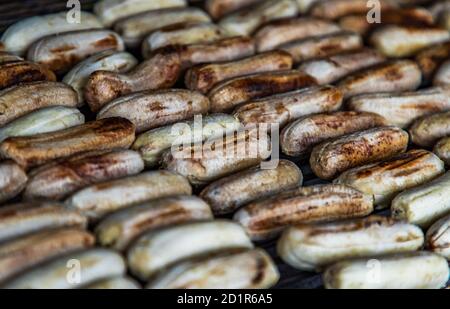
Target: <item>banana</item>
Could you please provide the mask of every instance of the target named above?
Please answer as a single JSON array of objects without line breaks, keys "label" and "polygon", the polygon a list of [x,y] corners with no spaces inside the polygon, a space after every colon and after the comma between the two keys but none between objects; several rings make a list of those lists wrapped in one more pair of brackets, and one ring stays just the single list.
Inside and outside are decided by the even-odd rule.
[{"label": "banana", "polygon": [[[314,3],[311,8],[309,12],[313,16],[319,18],[335,20],[343,16],[354,14],[367,14],[371,11],[372,7],[366,0],[335,0],[331,1],[319,1]],[[381,10],[380,16],[382,15],[384,10],[395,7],[394,2],[387,0],[378,0],[377,5],[377,9]]]},{"label": "banana", "polygon": [[319,36],[313,36],[303,39],[289,42],[278,47],[283,50],[291,54],[295,62],[298,63],[317,58],[321,58],[331,56],[345,52],[362,48],[363,44],[362,38],[358,34],[348,31],[339,31],[341,32],[336,32]]},{"label": "banana", "polygon": [[418,252],[416,253],[408,253],[374,259],[368,258],[339,262],[329,267],[325,272],[323,276],[324,285],[328,289],[435,289],[444,288],[449,276],[449,268],[447,262],[444,258],[432,253],[424,252]]},{"label": "banana", "polygon": [[441,86],[449,85],[450,83],[450,63],[449,61],[445,61],[439,68],[435,74],[433,81],[433,85],[436,86]]},{"label": "banana", "polygon": [[76,92],[69,86],[62,83],[50,82],[33,82],[35,83],[20,84],[0,91],[0,126],[4,126],[10,122],[35,110],[52,106],[59,106],[74,107],[78,106],[78,101]]},{"label": "banana", "polygon": [[179,288],[190,289],[266,289],[275,285],[279,279],[279,273],[274,263],[268,254],[264,251],[260,249],[254,249],[236,253],[228,253],[217,256],[189,261],[175,265],[166,272],[151,281],[147,288],[154,289],[175,289]]},{"label": "banana", "polygon": [[144,163],[140,155],[136,152],[128,150],[118,150],[110,152],[106,151],[84,153],[58,162],[53,162],[33,170],[29,174],[29,180],[23,195],[26,200],[46,199],[49,200],[60,200],[77,191],[82,189],[87,186],[98,183],[137,174],[141,172],[144,168]]},{"label": "banana", "polygon": [[34,62],[44,65],[57,74],[62,74],[66,73],[81,61],[97,53],[107,50],[124,51],[124,43],[121,37],[113,31],[100,29],[89,30],[84,30],[69,32],[47,36],[37,41],[31,45],[27,53],[27,59]]},{"label": "banana", "polygon": [[211,22],[211,18],[203,11],[194,7],[176,7],[170,8],[147,11],[119,20],[114,26],[115,31],[120,34],[129,49],[138,47],[147,35],[161,28],[173,25],[191,24],[198,23],[204,23]]},{"label": "banana", "polygon": [[262,0],[205,0],[205,8],[209,15],[216,20],[236,11],[241,10],[252,5],[264,1]]},{"label": "banana", "polygon": [[19,194],[25,188],[28,178],[24,170],[20,166],[15,163],[11,161],[2,161],[0,164],[0,204],[8,200],[13,198]]},{"label": "banana", "polygon": [[15,62],[7,62],[0,65],[0,90],[17,85],[20,86],[24,83],[28,83],[40,81],[56,81],[56,77],[54,73],[45,66],[33,62],[25,61],[17,61]]},{"label": "banana", "polygon": [[120,277],[114,277],[101,280],[84,287],[82,288],[85,289],[118,289],[122,290],[127,289],[141,289],[140,285],[134,280],[128,277],[122,276],[118,276]]},{"label": "banana", "polygon": [[357,95],[375,93],[381,96],[385,95],[377,92],[394,92],[411,91],[417,89],[421,83],[421,72],[417,64],[410,60],[398,60],[396,61],[390,61],[376,65],[354,73],[341,80],[337,85],[344,93],[346,98]]},{"label": "banana", "polygon": [[299,65],[298,70],[299,70],[315,78],[320,85],[330,84],[335,82],[344,77],[357,71],[362,70],[374,65],[382,63],[385,59],[381,54],[374,50],[364,48],[356,51],[350,51],[327,57],[323,59],[318,59],[306,61]]},{"label": "banana", "polygon": [[365,216],[369,214],[373,211],[373,197],[350,187],[342,185],[317,185],[315,186],[299,188],[284,192],[267,199],[254,202],[247,205],[236,212],[233,219],[243,226],[252,240],[257,241],[271,239],[279,235],[284,228],[292,224],[305,223],[324,222]]},{"label": "banana", "polygon": [[271,150],[270,136],[260,130],[250,130],[243,130],[227,136],[209,140],[201,145],[195,145],[188,147],[184,147],[180,150],[168,151],[163,155],[162,162],[163,167],[186,177],[193,185],[202,185],[242,170],[259,164],[270,156]]},{"label": "banana", "polygon": [[450,172],[448,172],[430,182],[407,190],[396,196],[392,202],[391,210],[392,218],[406,220],[411,223],[425,228],[430,226],[435,221],[450,213]]},{"label": "banana", "polygon": [[426,245],[427,249],[443,256],[448,260],[450,260],[450,216],[447,216],[435,222],[428,230],[426,236]]},{"label": "banana", "polygon": [[57,131],[83,124],[85,117],[78,109],[69,107],[59,106],[55,106],[51,107],[43,108],[21,117],[0,128],[0,142],[1,142],[10,137],[27,136]]},{"label": "banana", "polygon": [[79,288],[94,282],[111,277],[124,275],[126,268],[124,260],[118,253],[109,250],[96,248],[92,249],[71,253],[40,265],[22,274],[7,282],[3,287],[9,289],[68,289]]},{"label": "banana", "polygon": [[111,50],[107,50],[102,52],[97,53],[74,66],[64,77],[62,81],[74,88],[78,95],[78,100],[80,104],[84,103],[84,93],[86,84],[91,74],[96,71],[102,70],[122,73],[126,73],[136,66],[138,62],[134,56],[127,52],[118,52]]},{"label": "banana", "polygon": [[[4,51],[0,51],[0,65],[3,64],[17,62],[25,61],[24,60],[22,57]],[[0,48],[1,46],[1,41],[0,43]]]},{"label": "banana", "polygon": [[310,159],[310,164],[313,171],[319,178],[326,179],[331,179],[343,172],[352,168],[379,161],[388,159],[406,151],[408,145],[409,137],[407,132],[397,127],[378,127],[354,133],[326,141],[314,147]]},{"label": "banana", "polygon": [[376,216],[371,216],[367,218],[335,223],[328,223],[309,225],[296,225],[285,230],[277,244],[278,255],[288,264],[298,269],[309,271],[316,270],[344,259],[381,256],[389,254],[409,252],[419,250],[424,244],[424,235],[421,229],[414,225],[384,217]]},{"label": "banana", "polygon": [[87,224],[87,218],[76,212],[64,209],[62,205],[54,203],[42,202],[35,202],[33,203],[26,203],[3,206],[0,210],[0,241],[3,241],[28,234],[32,234],[45,229],[52,229],[65,227],[86,228]]},{"label": "banana", "polygon": [[0,283],[6,281],[15,275],[31,268],[43,262],[64,254],[71,252],[89,248],[93,246],[95,242],[95,238],[88,232],[80,229],[68,228],[62,228],[62,229],[38,231],[35,233],[15,239],[0,245]]},{"label": "banana", "polygon": [[241,226],[230,221],[221,220],[187,224],[150,232],[143,235],[132,245],[128,251],[127,256],[128,265],[131,272],[143,281],[147,280],[152,276],[173,264],[187,258],[191,258],[223,250],[253,248],[253,245]]},{"label": "banana", "polygon": [[448,165],[450,165],[450,138],[448,137],[446,137],[438,141],[433,150],[436,155],[440,158]]},{"label": "banana", "polygon": [[409,130],[412,142],[413,142],[417,145],[424,147],[431,147],[436,144],[438,140],[449,135],[450,135],[450,111],[448,112],[433,114],[415,121]]},{"label": "banana", "polygon": [[276,168],[264,170],[259,167],[252,168],[220,179],[212,183],[202,190],[199,196],[205,200],[211,207],[214,213],[219,215],[233,212],[240,207],[251,202],[261,198],[265,198],[302,185],[303,179],[303,175],[300,169],[293,162],[286,160],[280,160]]},{"label": "banana", "polygon": [[[240,122],[231,115],[223,114],[213,114],[201,118],[200,126],[196,121],[183,122],[154,129],[141,134],[137,138],[131,148],[140,153],[147,167],[153,167],[158,165],[164,152],[170,148],[178,145],[196,143],[220,137],[225,134],[229,134],[239,130],[241,126]],[[176,130],[179,126],[182,132]]]},{"label": "banana", "polygon": [[450,56],[450,42],[445,42],[441,44],[436,44],[424,49],[417,53],[415,60],[418,64],[422,72],[423,77],[423,81],[426,85],[430,84],[434,76],[436,71]]},{"label": "banana", "polygon": [[100,19],[103,24],[107,27],[112,26],[116,21],[142,12],[167,8],[178,7],[183,7],[187,5],[186,0],[113,0],[100,0],[94,6],[94,12]]},{"label": "banana", "polygon": [[94,14],[82,11],[80,14],[80,22],[68,22],[68,18],[69,14],[65,11],[57,13],[39,16],[35,16],[23,19],[10,26],[3,34],[0,41],[3,45],[5,50],[20,55],[24,55],[30,46],[35,42],[42,38],[53,34],[86,29],[95,29],[102,28],[102,24]]},{"label": "banana", "polygon": [[102,119],[114,117],[121,117],[130,120],[136,127],[137,133],[163,126],[191,118],[199,114],[205,114],[209,111],[210,103],[207,97],[197,92],[183,89],[171,89],[167,90],[150,91],[135,93],[116,99],[105,106],[98,112],[97,119]]},{"label": "banana", "polygon": [[339,26],[334,23],[325,20],[308,17],[302,17],[298,18],[292,18],[273,21],[260,28],[254,35],[256,44],[257,51],[260,52],[275,50],[280,46],[286,43],[307,38],[313,36],[320,36],[338,32],[341,30]]},{"label": "banana", "polygon": [[298,13],[297,4],[292,0],[266,0],[268,1],[263,1],[259,4],[255,6],[229,15],[223,18],[219,23],[219,25],[231,33],[238,35],[250,35],[260,26],[264,23],[269,21],[286,17],[295,17]]},{"label": "banana", "polygon": [[397,58],[413,56],[420,50],[435,44],[441,43],[450,40],[450,33],[445,29],[433,27],[402,26],[398,25],[388,25],[374,31],[370,38],[370,42],[383,54],[388,57]]},{"label": "banana", "polygon": [[224,81],[216,85],[208,94],[211,104],[211,112],[223,112],[228,111],[240,104],[248,101],[280,93],[291,91],[310,86],[317,85],[316,80],[305,73],[294,70],[259,73],[238,77]]},{"label": "banana", "polygon": [[212,220],[213,216],[209,205],[199,198],[194,196],[179,196],[159,199],[121,210],[110,215],[100,222],[95,231],[97,236],[98,243],[105,247],[109,247],[119,251],[123,251],[140,235],[146,232],[173,225],[191,221]]},{"label": "banana", "polygon": [[329,139],[334,138],[379,126],[386,125],[386,120],[382,117],[374,113],[358,112],[346,112],[339,112],[323,114],[315,114],[302,117],[286,126],[282,131],[280,135],[280,143],[283,153],[290,156],[304,157],[312,151],[313,147]]},{"label": "banana", "polygon": [[77,211],[83,214],[91,220],[97,220],[112,212],[128,207],[134,204],[158,198],[185,194],[188,195],[192,194],[192,190],[187,180],[183,177],[174,173],[162,171],[157,171],[147,172],[137,175],[93,185],[79,191],[68,198],[65,203],[67,209]]},{"label": "banana", "polygon": [[234,112],[234,116],[244,125],[267,123],[268,124],[277,124],[282,128],[287,124],[303,116],[312,114],[336,111],[341,107],[343,99],[343,95],[340,90],[332,86],[315,86],[307,88],[275,95],[246,103],[238,107]]}]

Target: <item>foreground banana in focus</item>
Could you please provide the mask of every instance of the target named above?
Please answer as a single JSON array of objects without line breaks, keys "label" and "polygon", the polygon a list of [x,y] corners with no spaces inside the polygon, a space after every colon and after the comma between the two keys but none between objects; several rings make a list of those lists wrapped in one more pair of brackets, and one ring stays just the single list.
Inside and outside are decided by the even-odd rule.
[{"label": "foreground banana in focus", "polygon": [[408,133],[401,129],[396,127],[378,127],[340,137],[330,141],[326,141],[314,147],[310,159],[310,164],[312,169],[317,176],[323,179],[330,179],[347,170],[362,165],[387,159],[406,151],[409,138]]},{"label": "foreground banana in focus", "polygon": [[411,90],[414,90],[420,86],[421,80],[421,72],[418,66],[415,62],[408,60],[398,60],[379,64],[354,73],[346,77],[339,82],[338,86],[344,93],[346,98],[360,94],[386,92],[399,92]]},{"label": "foreground banana in focus", "polygon": [[450,216],[446,216],[433,224],[428,230],[426,236],[427,245],[427,249],[432,251],[443,256],[448,260],[450,260]]},{"label": "foreground banana in focus", "polygon": [[102,28],[102,25],[95,15],[84,11],[80,12],[80,18],[81,22],[77,23],[76,22],[68,23],[68,13],[64,11],[58,13],[31,17],[23,19],[9,27],[3,34],[0,41],[6,51],[20,55],[24,55],[29,47],[33,43],[42,38],[53,34],[79,30]]},{"label": "foreground banana in focus", "polygon": [[116,52],[112,50],[107,50],[96,54],[79,63],[68,72],[61,81],[73,87],[78,95],[79,104],[84,102],[84,96],[85,86],[91,74],[96,71],[103,70],[121,73],[125,73],[127,72],[137,65],[137,59],[132,55],[126,52]]},{"label": "foreground banana in focus", "polygon": [[184,147],[178,151],[173,152],[168,151],[163,155],[162,162],[162,166],[169,170],[184,176],[194,185],[200,185],[205,184],[234,173],[259,164],[271,155],[271,146],[270,137],[265,132],[258,132],[255,130],[244,130],[227,136],[206,141],[203,145],[194,145],[190,147]]},{"label": "foreground banana in focus", "polygon": [[450,213],[450,172],[447,172],[446,174],[430,182],[417,187],[412,188],[403,192],[396,196],[392,202],[391,211],[393,218],[397,219],[406,220],[411,223],[416,224],[424,228],[428,227],[437,220]]},{"label": "foreground banana in focus", "polygon": [[335,82],[345,76],[355,72],[383,62],[385,59],[382,55],[375,51],[370,49],[363,49],[359,50],[341,53],[337,55],[326,57],[323,59],[312,60],[302,63],[297,69],[315,78],[320,85],[330,84]]},{"label": "foreground banana in focus", "polygon": [[87,218],[77,212],[64,209],[61,204],[41,202],[36,202],[34,203],[29,203],[15,204],[4,206],[0,209],[0,241],[4,241],[28,234],[32,234],[45,229],[52,229],[66,227],[83,228],[87,228]]},{"label": "foreground banana in focus", "polygon": [[95,242],[95,238],[88,232],[80,229],[67,228],[52,230],[45,230],[24,236],[2,244],[0,247],[0,282],[4,282],[11,277],[43,262],[72,251],[77,251],[83,249],[87,249],[93,246]]},{"label": "foreground banana in focus", "polygon": [[284,228],[292,224],[322,222],[332,221],[365,216],[369,214],[373,211],[373,198],[370,196],[350,187],[342,185],[319,185],[309,187],[299,188],[284,192],[265,200],[258,201],[251,203],[237,211],[233,218],[243,226],[252,240],[257,241],[270,239],[280,234]]},{"label": "foreground banana in focus", "polygon": [[141,289],[140,285],[134,280],[128,277],[122,276],[118,276],[97,281],[89,285],[85,286],[83,286],[83,289],[118,289],[122,290],[127,289]]},{"label": "foreground banana in focus", "polygon": [[416,253],[408,253],[374,259],[369,258],[339,262],[329,267],[323,275],[324,286],[329,289],[439,289],[445,286],[449,276],[449,267],[446,260],[442,256],[427,252],[418,252]]},{"label": "foreground banana in focus", "polygon": [[101,119],[115,117],[121,117],[130,120],[136,127],[136,132],[140,132],[192,118],[194,115],[205,114],[209,111],[210,103],[208,98],[199,93],[193,91],[182,89],[168,89],[170,90],[150,91],[135,93],[116,99],[102,108],[97,115],[97,119]]},{"label": "foreground banana in focus", "polygon": [[303,177],[301,170],[292,162],[287,160],[280,160],[276,168],[264,170],[259,167],[252,168],[220,179],[203,189],[199,196],[203,198],[211,207],[215,214],[225,214],[234,212],[239,207],[258,199],[267,197],[302,185]]},{"label": "foreground banana in focus", "polygon": [[445,172],[444,164],[437,156],[430,152],[423,150],[410,150],[408,152],[392,158],[386,161],[359,167],[349,170],[340,175],[334,183],[345,184],[355,188],[363,192],[374,196],[375,205],[383,206],[388,206],[397,193],[430,181]]},{"label": "foreground banana in focus", "polygon": [[343,98],[342,92],[338,89],[332,86],[318,86],[279,94],[246,103],[237,108],[234,112],[235,117],[244,125],[255,124],[277,124],[282,128],[288,123],[306,115],[324,112],[329,112],[337,110],[341,107]]},{"label": "foreground banana in focus", "polygon": [[213,220],[213,216],[209,205],[199,198],[194,196],[177,196],[175,197],[163,198],[130,207],[114,213],[108,216],[97,226],[95,231],[97,236],[98,243],[105,247],[109,247],[119,251],[123,251],[140,235],[146,232],[191,221]]},{"label": "foreground banana in focus", "polygon": [[60,200],[73,193],[89,185],[114,179],[137,174],[144,169],[144,164],[142,159],[138,153],[128,150],[118,150],[110,152],[90,152],[78,155],[59,162],[53,162],[33,170],[29,174],[29,179],[24,194],[24,198],[29,200],[38,199]]},{"label": "foreground banana in focus", "polygon": [[276,284],[279,278],[279,273],[274,263],[268,254],[264,251],[260,249],[254,249],[241,252],[224,254],[213,257],[200,259],[184,262],[177,264],[164,273],[152,280],[146,288],[155,289],[176,289],[180,288],[189,289],[266,289],[271,287]]},{"label": "foreground banana in focus", "polygon": [[20,84],[0,91],[0,126],[3,126],[12,121],[35,110],[52,106],[57,106],[76,107],[78,104],[77,94],[71,87],[64,84],[65,83],[47,82],[33,82],[35,83]]},{"label": "foreground banana in focus", "polygon": [[77,192],[66,200],[66,208],[82,213],[92,220],[96,220],[110,213],[130,206],[134,204],[163,197],[192,194],[192,190],[187,180],[183,177],[174,173],[162,170],[147,172],[137,175],[101,183],[90,186]]},{"label": "foreground banana in focus", "polygon": [[[424,147],[430,147],[434,145],[440,139],[449,135],[450,135],[450,112],[444,112],[431,115],[427,117],[422,118],[414,122],[409,131],[410,132],[411,140],[417,145]],[[449,108],[450,111],[450,105]]]},{"label": "foreground banana in focus", "polygon": [[450,137],[446,137],[446,138],[441,139],[435,146],[433,150],[436,155],[440,158],[448,165],[450,165]]},{"label": "foreground banana in focus", "polygon": [[205,8],[209,15],[215,19],[219,19],[226,15],[241,9],[257,3],[264,0],[206,0],[205,4]]},{"label": "foreground banana in focus", "polygon": [[289,70],[285,71],[260,73],[234,78],[218,84],[209,92],[209,97],[211,104],[211,112],[221,112],[228,111],[238,105],[247,101],[279,93],[282,93],[310,86],[315,85],[316,81],[311,77],[305,73],[294,70]]},{"label": "foreground banana in focus", "polygon": [[94,7],[95,14],[99,17],[101,21],[106,27],[110,27],[112,25],[117,21],[121,19],[141,12],[176,7],[182,7],[186,6],[186,0],[114,0],[103,0],[97,2]]},{"label": "foreground banana in focus", "polygon": [[373,257],[390,254],[407,252],[419,250],[424,242],[424,235],[421,229],[414,225],[379,216],[371,216],[367,218],[335,223],[328,223],[308,225],[296,225],[285,230],[277,245],[277,252],[284,261],[295,268],[308,271],[317,270],[327,265],[346,259],[361,257]]},{"label": "foreground banana in focus", "polygon": [[0,203],[2,203],[17,196],[24,188],[28,180],[28,178],[24,170],[18,165],[12,161],[2,161],[0,164]]},{"label": "foreground banana in focus", "polygon": [[318,114],[302,117],[286,126],[280,134],[280,143],[283,153],[292,156],[303,157],[312,151],[312,148],[318,144],[332,138],[334,138],[375,127],[383,126],[387,123],[384,118],[374,113],[354,112],[340,112],[325,114]]},{"label": "foreground banana in focus", "polygon": [[113,72],[101,71],[94,72],[90,77],[86,86],[85,95],[87,101],[92,111],[96,112],[109,101],[127,94],[145,90],[164,89],[172,87],[177,81],[183,70],[187,69],[197,64],[217,62],[222,62],[235,60],[253,55],[255,51],[254,43],[252,39],[247,37],[236,37],[232,38],[228,38],[207,44],[196,44],[185,46],[170,46],[157,50],[149,55],[143,55],[148,59],[140,64],[134,69],[126,74],[121,74]]},{"label": "foreground banana in focus", "polygon": [[[71,253],[40,265],[22,274],[7,282],[3,287],[9,289],[70,289],[79,288],[85,285],[113,276],[119,276],[124,274],[126,270],[126,266],[122,257],[116,252],[104,249],[99,249],[95,248],[79,252]],[[70,276],[74,265],[77,265],[80,272],[78,280]]]},{"label": "foreground banana in focus", "polygon": [[389,25],[376,30],[371,36],[369,41],[383,54],[388,57],[408,57],[417,53],[418,51],[431,45],[441,43],[450,39],[450,33],[445,29],[440,28],[407,26]]},{"label": "foreground banana in focus", "polygon": [[18,86],[23,83],[28,83],[40,81],[56,81],[55,74],[45,66],[33,62],[25,61],[18,61],[14,62],[9,62],[0,64],[0,90],[17,85]]},{"label": "foreground banana in focus", "polygon": [[110,150],[118,148],[129,148],[134,141],[135,137],[135,128],[133,124],[126,119],[120,118],[108,118],[91,122],[56,132],[46,133],[25,137],[12,137],[7,139],[0,144],[0,155],[4,158],[10,158],[26,168],[41,165],[53,160],[67,157],[84,152],[98,150]]},{"label": "foreground banana in focus", "polygon": [[147,280],[158,272],[171,265],[182,260],[199,256],[216,251],[234,249],[253,248],[253,245],[243,229],[239,224],[223,220],[216,220],[207,222],[191,223],[150,232],[143,235],[132,245],[128,251],[127,256],[128,265],[132,273],[142,280]]},{"label": "foreground banana in focus", "polygon": [[96,53],[107,50],[124,51],[124,43],[121,37],[115,32],[107,30],[82,30],[80,31],[70,32],[61,34],[57,34],[45,37],[34,43],[29,49],[27,53],[27,59],[44,65],[57,74],[62,74],[68,72],[74,65],[83,60]]},{"label": "foreground banana in focus", "polygon": [[83,124],[85,117],[78,109],[61,106],[54,106],[41,109],[21,117],[0,128],[0,143],[9,137],[27,136],[57,131]]},{"label": "foreground banana in focus", "polygon": [[114,26],[114,30],[121,35],[128,47],[133,48],[138,47],[145,37],[147,35],[158,29],[174,25],[202,23],[206,23],[211,21],[211,18],[203,10],[193,7],[173,7],[175,8],[170,8],[147,11],[119,20]]},{"label": "foreground banana in focus", "polygon": [[263,53],[237,61],[222,63],[201,65],[194,67],[187,71],[185,78],[185,83],[188,89],[199,91],[204,94],[208,92],[220,82],[233,78],[245,75],[274,71],[289,70],[292,68],[293,61],[291,56],[287,53],[282,51],[274,51],[272,52]]},{"label": "foreground banana in focus", "polygon": [[277,20],[267,24],[257,31],[254,36],[255,37],[256,47],[258,52],[262,52],[276,49],[280,46],[286,43],[307,38],[313,36],[319,36],[334,33],[340,31],[340,28],[334,23],[319,19],[307,17]]},{"label": "foreground banana in focus", "polygon": [[387,120],[389,124],[404,128],[410,126],[417,118],[436,113],[450,110],[450,87],[435,87],[427,89],[409,92],[397,93],[377,93],[357,96],[349,99],[347,103],[349,109],[362,112],[371,112],[376,113],[382,116]]},{"label": "foreground banana in focus", "polygon": [[340,31],[342,32],[337,32],[320,36],[314,36],[301,40],[290,42],[282,45],[278,48],[291,54],[295,62],[297,63],[316,58],[321,58],[334,55],[348,51],[362,48],[363,46],[362,38],[358,34],[347,31]]},{"label": "foreground banana in focus", "polygon": [[259,4],[253,7],[235,13],[225,17],[219,23],[219,25],[231,33],[238,35],[250,35],[260,26],[265,22],[286,17],[295,17],[298,13],[297,4],[292,0],[270,0],[266,1],[263,1]]},{"label": "foreground banana in focus", "polygon": [[164,152],[168,149],[179,145],[195,143],[217,138],[222,136],[239,130],[241,126],[240,122],[233,116],[225,114],[211,114],[201,118],[201,122],[197,124],[196,120],[198,116],[192,121],[186,122],[182,122],[154,129],[141,134],[136,139],[131,148],[140,153],[147,167],[153,167],[158,165]]}]

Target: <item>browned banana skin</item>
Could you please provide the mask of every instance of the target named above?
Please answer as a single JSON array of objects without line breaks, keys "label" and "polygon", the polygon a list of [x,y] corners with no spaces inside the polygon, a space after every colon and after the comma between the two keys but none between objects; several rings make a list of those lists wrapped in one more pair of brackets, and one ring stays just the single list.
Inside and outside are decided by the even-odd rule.
[{"label": "browned banana skin", "polygon": [[409,131],[411,138],[412,142],[419,146],[426,147],[432,147],[440,139],[450,135],[450,112],[446,112],[442,113],[437,113],[429,116],[423,117],[414,122]]},{"label": "browned banana skin", "polygon": [[327,180],[332,179],[339,174],[351,168],[387,159],[406,151],[409,138],[408,133],[401,129],[396,127],[379,127],[355,133],[324,142],[314,147],[310,159],[310,164],[313,171],[318,177]]},{"label": "browned banana skin", "polygon": [[412,7],[413,8],[390,9],[383,11],[380,15],[380,23],[369,23],[366,14],[348,15],[339,19],[339,24],[343,29],[356,32],[362,35],[366,35],[371,32],[375,28],[384,25],[403,25],[407,26],[430,27],[435,23],[432,14],[427,10],[422,8]]},{"label": "browned banana skin", "polygon": [[8,62],[0,65],[0,90],[17,84],[38,81],[57,81],[54,73],[43,66],[38,64],[26,61],[20,61],[18,62]]},{"label": "browned banana skin", "polygon": [[260,98],[279,93],[282,93],[318,84],[315,79],[305,73],[295,70],[290,70],[286,71],[261,73],[240,77],[225,81],[219,84],[210,91],[209,96],[211,104],[211,112],[220,112],[229,111],[239,104],[243,103],[250,100]]},{"label": "browned banana skin", "polygon": [[116,72],[104,71],[97,71],[91,74],[85,87],[85,91],[84,96],[89,106],[93,112],[97,112],[105,105],[109,102],[119,97],[135,92],[146,90],[163,89],[172,87],[178,79],[181,71],[181,64],[180,59],[177,53],[155,53],[151,58],[145,61],[140,64],[127,74],[121,74]]},{"label": "browned banana skin", "polygon": [[254,202],[242,208],[232,218],[242,224],[253,241],[266,240],[276,237],[287,226],[300,223],[305,223],[326,222],[366,216],[373,211],[373,197],[350,187],[343,185],[316,185],[318,186],[302,187],[281,193],[271,198]]},{"label": "browned banana skin", "polygon": [[303,39],[314,36],[319,36],[337,32],[338,32],[342,29],[338,25],[332,22],[320,19],[308,17],[302,17],[298,18],[287,18],[270,22],[260,28],[254,35],[256,46],[258,52],[273,50],[284,44],[289,42]]},{"label": "browned banana skin", "polygon": [[24,170],[18,165],[12,161],[4,161],[0,163],[0,204],[16,196],[25,188],[28,178]]},{"label": "browned banana skin", "polygon": [[279,49],[286,51],[292,55],[296,63],[299,63],[303,61],[331,56],[347,51],[361,49],[363,46],[362,38],[358,34],[347,31],[338,32],[319,36],[315,36],[287,43],[280,46]]},{"label": "browned banana skin", "polygon": [[425,85],[429,85],[431,82],[434,75],[437,70],[450,56],[450,42],[446,42],[438,45],[434,45],[421,51],[416,55],[415,60],[418,64],[422,72],[423,77],[423,81]]},{"label": "browned banana skin", "polygon": [[42,81],[16,85],[0,91],[0,126],[3,126],[12,121],[35,110],[51,106],[59,106],[76,107],[78,104],[78,98],[74,89],[64,83],[50,82]]},{"label": "browned banana skin", "polygon": [[[320,1],[314,4],[310,10],[310,14],[315,17],[334,20],[339,18],[343,16],[354,14],[367,14],[371,8],[368,4],[367,0],[335,0],[331,1]],[[384,0],[379,0],[380,6],[382,12],[387,9],[395,7],[391,2]]]},{"label": "browned banana skin", "polygon": [[255,200],[268,197],[279,193],[286,190],[292,189],[301,185],[303,181],[303,176],[299,168],[293,162],[286,160],[280,160],[278,166],[274,169],[263,170],[258,167],[252,168],[218,180],[212,183],[202,190],[199,196],[209,204],[216,215],[231,213],[240,207]]},{"label": "browned banana skin", "polygon": [[433,151],[439,158],[445,162],[447,166],[450,165],[450,137],[446,137],[438,141],[433,150]]},{"label": "browned banana skin", "polygon": [[386,125],[386,121],[383,117],[373,113],[361,112],[346,111],[326,114],[319,114],[303,117],[284,128],[280,136],[280,143],[283,153],[290,156],[304,156],[312,151],[312,148],[318,144],[327,140],[360,131],[372,128]]},{"label": "browned banana skin", "polygon": [[222,81],[240,76],[258,73],[282,70],[292,70],[293,60],[290,54],[282,51],[274,51],[263,53],[236,61],[223,63],[200,65],[192,68],[188,70],[185,76],[185,84],[188,89],[200,91],[200,92],[205,94],[211,90],[216,85]]},{"label": "browned banana skin", "polygon": [[234,111],[234,115],[244,126],[254,124],[278,124],[280,128],[285,126],[288,123],[306,115],[318,113],[330,112],[338,110],[342,106],[343,98],[343,94],[338,88],[326,85],[327,86],[312,87],[279,94],[253,101],[242,105]]},{"label": "browned banana skin", "polygon": [[411,90],[414,90],[420,86],[421,82],[421,72],[418,66],[415,62],[408,60],[398,60],[396,61],[391,61],[376,65],[361,71],[357,72],[346,77],[339,82],[338,86],[344,93],[345,98],[361,94],[383,92],[399,92]]},{"label": "browned banana skin", "polygon": [[67,129],[55,132],[42,134],[26,137],[15,137],[6,139],[0,146],[0,156],[12,159],[25,168],[41,165],[53,160],[67,157],[84,152],[96,150],[110,150],[120,148],[129,148],[135,139],[135,127],[131,122],[126,119],[120,118],[108,118],[91,122]]},{"label": "browned banana skin", "polygon": [[70,252],[86,249],[94,246],[95,242],[94,236],[88,232],[80,229],[68,228],[53,230],[45,230],[18,238],[0,245],[0,283],[7,281],[11,277],[40,263]]},{"label": "browned banana skin", "polygon": [[262,0],[205,0],[205,8],[208,13],[213,19],[218,20],[226,15],[234,12],[256,3],[260,2]]},{"label": "browned banana skin", "polygon": [[33,170],[29,174],[29,180],[23,197],[28,200],[37,199],[41,199],[60,200],[77,191],[87,186],[98,183],[132,175],[137,174],[144,169],[144,164],[140,155],[136,152],[129,150],[116,150],[118,151],[91,152],[80,154],[59,162],[53,162]]},{"label": "browned banana skin", "polygon": [[8,53],[9,52],[0,51],[0,65],[7,64],[5,63],[20,62],[25,60],[22,57]]}]

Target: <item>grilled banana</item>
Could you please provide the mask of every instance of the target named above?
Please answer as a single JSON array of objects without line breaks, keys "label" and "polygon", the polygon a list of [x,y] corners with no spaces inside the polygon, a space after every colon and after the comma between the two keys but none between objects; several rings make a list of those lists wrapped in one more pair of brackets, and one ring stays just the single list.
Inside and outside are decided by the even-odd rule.
[{"label": "grilled banana", "polygon": [[450,140],[449,136],[438,141],[433,150],[436,155],[440,158],[448,165],[450,165]]},{"label": "grilled banana", "polygon": [[414,122],[409,131],[410,132],[411,140],[417,145],[424,147],[430,147],[436,144],[438,140],[449,135],[450,135],[450,110],[449,112],[439,113],[424,117]]},{"label": "grilled banana", "polygon": [[433,85],[437,86],[444,85],[449,85],[450,83],[450,63],[449,61],[445,61],[439,68],[436,73],[433,80]]},{"label": "grilled banana", "polygon": [[426,236],[426,245],[427,249],[432,251],[443,256],[448,260],[450,260],[450,216],[446,216],[433,224],[428,230]]},{"label": "grilled banana", "polygon": [[264,0],[205,0],[205,8],[209,15],[215,19],[219,19],[229,14],[249,6],[258,3]]},{"label": "grilled banana", "polygon": [[431,82],[433,77],[436,71],[441,65],[445,61],[450,57],[450,42],[445,43],[433,45],[417,53],[415,60],[418,63],[423,75],[423,82],[428,86]]},{"label": "grilled banana", "polygon": [[17,196],[25,187],[28,180],[28,178],[24,170],[20,166],[15,163],[11,161],[2,161],[0,164],[0,203],[2,203]]},{"label": "grilled banana", "polygon": [[51,71],[45,66],[33,62],[25,61],[19,61],[15,62],[9,62],[0,64],[0,89],[5,91],[9,89],[8,87],[16,86],[23,86],[20,84],[41,81],[56,81],[55,74]]}]

